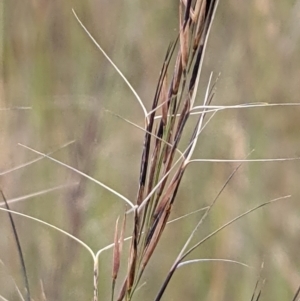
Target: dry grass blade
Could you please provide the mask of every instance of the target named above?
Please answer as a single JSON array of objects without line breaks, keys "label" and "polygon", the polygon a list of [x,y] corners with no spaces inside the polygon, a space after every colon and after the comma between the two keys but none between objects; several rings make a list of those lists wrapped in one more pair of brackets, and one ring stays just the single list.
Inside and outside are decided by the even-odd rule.
[{"label": "dry grass blade", "polygon": [[209,207],[208,205],[207,207],[205,207],[195,210],[184,215],[178,217],[167,222],[169,223],[166,224],[172,224],[170,223],[176,222],[180,220],[190,216],[197,213],[202,211],[206,211]]},{"label": "dry grass blade", "polygon": [[[46,157],[42,155],[35,159],[17,166],[4,171],[0,172],[0,176],[2,176],[14,171],[15,171],[28,166],[41,160],[45,158]],[[70,141],[61,146],[57,149],[51,152],[47,153],[47,155],[51,155],[60,150],[74,143],[75,141],[76,140],[71,140],[73,141]]]},{"label": "dry grass blade", "polygon": [[[193,134],[191,138],[190,143],[185,156],[186,157],[184,165],[185,164],[186,166],[189,162],[193,154],[196,147],[199,136],[201,132],[204,119],[206,115],[205,113],[207,113],[204,110],[203,112],[199,117],[198,121],[195,127]],[[208,98],[210,87],[211,82],[212,78],[212,74],[211,73],[206,91],[206,94],[204,100],[204,105],[205,105],[209,102]]]},{"label": "dry grass blade", "polygon": [[193,51],[194,51],[198,48],[204,27],[204,22],[206,7],[206,1],[197,1],[194,11],[193,18],[194,24],[196,21],[196,27],[194,40]]},{"label": "dry grass blade", "polygon": [[123,245],[125,240],[125,236],[126,222],[126,214],[124,214],[123,221],[122,225],[121,230],[119,241],[120,241],[119,245],[120,253],[121,254],[123,249]]},{"label": "dry grass blade", "polygon": [[[300,106],[300,103],[277,103],[256,102],[252,103],[243,104],[229,105],[208,105],[202,106],[204,105],[198,106],[194,106],[192,110],[195,111],[204,109],[208,111],[205,112],[211,112],[224,110],[245,109],[265,108],[282,107],[296,107]],[[192,112],[191,115],[199,114],[203,112],[201,111],[197,111],[199,112]],[[161,118],[161,116],[157,116],[156,118]]]},{"label": "dry grass blade", "polygon": [[182,71],[182,61],[180,53],[177,57],[175,66],[174,70],[174,74],[172,82],[172,88],[171,86],[172,92],[172,94],[176,95],[178,92],[179,86],[180,86]]},{"label": "dry grass blade", "polygon": [[94,265],[93,278],[93,284],[94,292],[93,301],[98,301],[99,291],[98,287],[99,281],[99,266],[98,259],[97,257],[94,261]]},{"label": "dry grass blade", "polygon": [[[140,170],[139,187],[137,195],[137,202],[136,200],[137,205],[140,205],[144,197],[144,191],[146,183],[147,174],[148,170],[151,141],[155,115],[164,81],[169,63],[176,45],[176,41],[174,44],[169,46],[165,57],[161,71],[160,76],[157,87],[152,105],[151,113],[149,117],[149,122],[146,127],[145,131],[145,135]],[[158,135],[159,139],[162,136]]]},{"label": "dry grass blade", "polygon": [[136,270],[137,260],[138,246],[139,226],[139,222],[138,217],[137,210],[135,210],[134,217],[134,229],[132,238],[131,243],[129,259],[129,264],[127,281],[126,285],[127,285],[126,291],[127,296],[131,296],[131,290],[134,282]]},{"label": "dry grass blade", "polygon": [[115,232],[114,243],[112,244],[113,252],[113,261],[112,280],[112,300],[114,300],[114,296],[116,280],[118,275],[120,264],[120,258],[123,248],[124,238],[125,234],[126,220],[126,215],[125,213],[123,220],[123,222],[121,227],[120,236],[119,233],[118,226],[119,218],[117,219],[115,228]]},{"label": "dry grass blade", "polygon": [[[118,114],[114,113],[109,110],[107,110],[105,111],[120,119],[133,126],[150,135],[154,138],[155,138],[165,144],[169,146],[170,147],[172,147],[172,144],[171,144],[165,140],[162,139],[162,138],[151,132],[147,132],[144,128],[129,120],[123,117]],[[176,149],[177,152],[181,155],[182,155],[182,152],[178,149]]]},{"label": "dry grass blade", "polygon": [[[255,103],[242,104],[232,105],[208,105],[194,106],[191,110],[190,115],[198,115],[203,113],[204,112],[209,113],[218,112],[224,110],[245,109],[249,109],[265,107],[265,108],[280,107],[291,107],[295,106],[296,107],[300,106],[300,103],[264,103],[259,102]],[[162,117],[161,115],[157,115],[156,117],[155,115],[155,119],[161,119]],[[180,117],[181,113],[179,113],[173,116]],[[205,110],[203,111],[196,111],[198,110]]]},{"label": "dry grass blade", "polygon": [[71,166],[49,156],[43,153],[33,149],[29,147],[19,143],[19,145],[33,152],[43,156],[54,162],[63,166],[79,174],[84,177],[101,186],[112,193],[117,196],[128,204],[129,204],[131,208],[135,208],[135,207],[131,201],[124,196],[113,189],[109,187],[103,183],[86,174]]},{"label": "dry grass blade", "polygon": [[170,212],[171,206],[169,202],[165,205],[165,208],[162,208],[160,212],[157,215],[156,219],[151,228],[147,237],[145,247],[145,252],[144,250],[142,265],[141,263],[140,277],[149,261],[159,241],[159,239],[164,229],[168,219]]},{"label": "dry grass blade", "polygon": [[189,0],[186,9],[185,13],[184,20],[182,20],[182,6],[180,2],[179,9],[179,13],[180,33],[179,32],[180,40],[180,46],[181,54],[182,66],[185,74],[185,72],[187,67],[189,55],[189,21],[188,23],[189,17],[189,11],[191,4],[191,0]]},{"label": "dry grass blade", "polygon": [[116,222],[115,231],[114,241],[113,254],[113,258],[112,281],[112,295],[111,300],[115,299],[114,298],[114,295],[115,285],[117,277],[119,271],[120,263],[120,244],[118,231],[118,227],[119,217],[118,217]]},{"label": "dry grass blade", "polygon": [[27,301],[31,301],[29,284],[27,272],[24,258],[21,245],[17,231],[13,218],[13,217],[8,204],[6,200],[6,198],[1,188],[0,191],[0,192],[3,199],[5,203],[9,217],[13,232],[16,243],[19,256],[21,263],[22,272],[26,290],[26,299]]},{"label": "dry grass blade", "polygon": [[165,126],[167,124],[168,108],[168,92],[167,85],[168,87],[167,79],[167,75],[166,73],[163,79],[163,82],[161,95],[162,111],[162,121]]},{"label": "dry grass blade", "polygon": [[4,108],[0,108],[0,111],[5,111],[20,110],[30,110],[33,108],[31,107],[21,107],[23,106],[19,107],[19,106],[17,107],[12,107]]},{"label": "dry grass blade", "polygon": [[123,74],[117,66],[106,53],[103,49],[97,42],[90,32],[88,30],[83,24],[79,18],[73,8],[72,11],[76,19],[88,36],[96,46],[102,53],[109,62],[121,77],[122,79],[126,84],[132,92],[136,98],[142,109],[145,117],[146,123],[147,124],[149,123],[147,110],[146,109],[141,99],[126,77]]},{"label": "dry grass blade", "polygon": [[95,255],[91,248],[85,243],[81,240],[69,233],[51,224],[39,219],[22,213],[4,208],[1,208],[0,206],[0,211],[3,211],[12,213],[16,215],[21,216],[26,218],[37,222],[53,229],[67,236],[75,241],[81,245],[89,252],[93,259],[95,259],[96,256]]},{"label": "dry grass blade", "polygon": [[[73,187],[78,185],[80,183],[71,183],[69,184],[61,185],[50,188],[33,193],[10,199],[7,200],[7,203],[10,204],[24,201],[32,198],[46,194],[52,192],[62,189],[65,189]],[[0,202],[0,206],[5,206],[5,202]]]},{"label": "dry grass blade", "polygon": [[193,159],[189,161],[189,163],[196,162],[206,162],[225,163],[245,163],[264,162],[282,162],[287,161],[300,160],[300,157],[288,157],[286,158],[273,158],[249,159]]},{"label": "dry grass blade", "polygon": [[197,263],[208,262],[212,262],[216,261],[217,262],[234,263],[245,267],[250,268],[250,266],[242,262],[237,261],[228,259],[191,259],[193,260],[184,261],[179,264],[178,263],[177,269],[184,266],[191,264]]}]

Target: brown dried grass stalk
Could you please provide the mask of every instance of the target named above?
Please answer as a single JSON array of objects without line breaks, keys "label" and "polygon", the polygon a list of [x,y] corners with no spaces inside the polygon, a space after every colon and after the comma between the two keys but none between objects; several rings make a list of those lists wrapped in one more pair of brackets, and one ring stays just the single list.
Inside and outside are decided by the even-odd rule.
[{"label": "brown dried grass stalk", "polygon": [[[179,186],[194,149],[205,113],[201,114],[185,151],[175,163],[175,154],[183,133],[193,105],[197,91],[201,68],[208,36],[218,1],[193,0],[186,0],[179,3],[179,36],[175,42],[169,46],[161,71],[150,114],[146,117],[145,137],[140,169],[140,179],[136,202],[137,208],[134,214],[134,226],[131,243],[127,274],[117,300],[131,299],[147,266],[152,255],[155,250],[167,223],[174,204]],[[177,48],[177,54],[170,84],[167,80],[171,67],[171,60]],[[213,96],[213,90],[209,90],[204,104],[209,104]],[[161,117],[156,119],[159,112]]]}]

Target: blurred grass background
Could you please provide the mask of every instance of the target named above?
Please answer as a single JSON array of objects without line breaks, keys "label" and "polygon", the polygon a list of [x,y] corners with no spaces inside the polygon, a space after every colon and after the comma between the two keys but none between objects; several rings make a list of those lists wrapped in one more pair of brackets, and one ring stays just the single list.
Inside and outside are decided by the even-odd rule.
[{"label": "blurred grass background", "polygon": [[[133,200],[136,195],[143,138],[143,133],[107,111],[111,111],[142,126],[144,122],[142,112],[133,95],[79,26],[72,13],[72,7],[86,26],[136,89],[149,111],[163,58],[169,42],[174,40],[178,31],[178,1],[164,1],[52,0],[10,1],[1,0],[1,41],[0,108],[31,107],[31,110],[0,110],[0,184],[8,200],[61,185],[68,186],[10,205],[13,209],[52,223],[80,238],[96,250],[112,242],[115,220],[124,210],[124,203],[110,193],[69,170],[46,159],[12,172],[7,171],[38,157],[17,144],[22,143],[46,153],[58,149],[67,142],[75,140],[72,144],[56,152],[53,156],[103,182]],[[250,300],[261,263],[265,261],[263,277],[267,279],[262,300],[290,300],[300,283],[299,233],[300,228],[299,189],[300,164],[296,161],[244,164],[226,189],[198,235],[199,239],[235,216],[258,204],[291,193],[292,198],[262,209],[231,226],[196,251],[191,258],[224,258],[238,260],[251,265],[254,269],[248,269],[232,264],[218,262],[189,265],[178,271],[165,295],[165,300]],[[221,73],[214,104],[223,105],[256,102],[285,103],[299,102],[300,59],[299,0],[278,2],[269,1],[231,1],[220,1],[208,45],[198,101],[200,106],[210,72]],[[253,158],[296,157],[300,155],[299,130],[299,107],[275,107],[221,111],[215,116],[199,140],[197,158],[242,159],[254,148]],[[41,301],[43,289],[48,300],[86,300],[92,298],[92,260],[86,250],[63,235],[35,222],[15,216],[27,266],[33,298]],[[208,205],[212,200],[236,165],[226,163],[196,163],[189,167],[180,189],[173,218]],[[146,284],[136,296],[145,300],[152,300],[179,250],[202,214],[195,214],[168,227],[145,276]],[[10,275],[23,288],[19,260],[7,214],[0,212],[0,258],[6,267],[0,266],[0,294],[9,300],[19,300]],[[110,291],[111,252],[107,251],[100,257],[100,300],[107,300]]]}]

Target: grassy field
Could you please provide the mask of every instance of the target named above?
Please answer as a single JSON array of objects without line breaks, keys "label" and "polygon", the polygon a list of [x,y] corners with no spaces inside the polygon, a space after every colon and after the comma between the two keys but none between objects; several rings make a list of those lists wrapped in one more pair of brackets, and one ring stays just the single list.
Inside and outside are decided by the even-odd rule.
[{"label": "grassy field", "polygon": [[[140,167],[147,119],[135,95],[82,28],[73,13],[73,8],[80,20],[125,76],[141,99],[147,112],[151,110],[159,77],[168,47],[180,33],[178,1],[148,1],[64,0],[40,1],[1,0],[0,83],[0,187],[13,210],[39,219],[60,228],[81,240],[95,252],[114,242],[116,219],[120,229],[126,208],[124,198],[136,204],[140,183]],[[219,2],[211,29],[194,106],[202,106],[211,74],[212,84],[217,80],[211,106],[230,106],[205,114],[206,125],[190,159],[272,159],[300,157],[299,114],[300,42],[299,15],[300,1],[228,1]],[[229,221],[256,206],[281,197],[292,196],[259,209],[237,221],[208,240],[185,259],[225,259],[220,261],[200,261],[180,267],[171,280],[162,300],[195,300],[212,301],[250,300],[260,273],[263,286],[261,300],[292,300],[300,284],[299,232],[300,228],[299,184],[300,164],[298,160],[244,162],[229,182],[193,238],[193,245]],[[94,264],[91,252],[61,232],[24,217],[13,215],[24,256],[32,300],[89,300],[93,298]],[[239,162],[200,162],[189,163],[180,182],[169,220],[194,212],[166,227],[131,300],[154,300],[166,278],[173,263],[194,228],[204,215],[204,210],[216,197]],[[18,251],[7,212],[0,211],[0,297],[4,300],[22,300],[15,286],[26,296]],[[111,299],[113,248],[99,255],[99,300]],[[129,268],[128,257],[133,254],[131,242],[127,241],[123,244],[122,258],[115,291],[116,301]],[[181,153],[186,149],[200,115],[190,114],[178,146]],[[177,53],[182,51],[184,36],[180,38],[170,62],[167,83],[171,82]],[[131,236],[136,225],[132,214],[128,214],[124,236]],[[68,165],[59,164],[24,147],[25,145]],[[123,195],[123,200],[101,185],[97,180]],[[155,151],[155,135],[149,152]],[[191,70],[187,75],[187,85],[193,76]],[[185,7],[182,3],[181,16],[183,23]],[[171,185],[175,169],[168,180]],[[165,113],[160,107],[156,115]],[[243,265],[223,260],[232,260],[249,266]],[[176,151],[174,162],[180,157]],[[155,121],[154,134],[159,123]],[[164,159],[171,153],[166,151]]]}]

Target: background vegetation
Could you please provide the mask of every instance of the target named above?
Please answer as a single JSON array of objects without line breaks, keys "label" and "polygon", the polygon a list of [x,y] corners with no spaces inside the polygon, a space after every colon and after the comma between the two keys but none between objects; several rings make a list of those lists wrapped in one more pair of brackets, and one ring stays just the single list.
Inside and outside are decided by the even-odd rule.
[{"label": "background vegetation", "polygon": [[[136,197],[143,138],[143,132],[113,115],[110,111],[140,125],[144,123],[142,112],[131,92],[78,25],[71,11],[73,7],[85,25],[134,86],[149,111],[161,66],[169,42],[174,40],[178,32],[178,1],[116,1],[96,0],[82,1],[10,0],[1,3],[2,13],[0,92],[0,185],[9,200],[52,188],[56,189],[11,205],[11,208],[54,224],[82,239],[95,250],[112,243],[116,218],[124,212],[124,203],[107,191],[69,170],[46,159],[16,170],[10,170],[39,157],[17,144],[21,143],[46,153],[57,150],[69,141],[75,142],[57,151],[54,156],[103,182],[131,199]],[[267,279],[263,292],[263,300],[291,300],[300,283],[299,232],[300,228],[299,205],[299,161],[248,163],[243,165],[228,186],[198,235],[202,237],[240,213],[270,199],[290,194],[293,198],[269,206],[243,219],[216,236],[193,254],[192,258],[224,258],[242,261],[254,267],[249,269],[233,264],[216,262],[200,263],[184,267],[177,273],[166,292],[165,300],[250,300],[261,264],[264,259],[263,277]],[[229,1],[220,1],[209,41],[199,96],[200,106],[210,72],[221,73],[213,105],[245,104],[253,102],[286,103],[299,103],[300,51],[299,1]],[[253,158],[300,157],[299,130],[300,122],[298,106],[252,109],[225,110],[217,114],[201,136],[195,158],[243,159],[254,148]],[[92,261],[87,251],[60,233],[24,218],[15,217],[23,248],[34,300],[42,300],[44,291],[48,300],[86,300],[92,297]],[[182,183],[172,217],[177,217],[209,205],[236,165],[232,163],[196,163],[188,168]],[[144,300],[152,300],[179,250],[190,232],[201,216],[200,212],[169,226],[145,276],[146,285],[137,294]],[[0,258],[4,265],[0,269],[0,294],[9,300],[19,300],[11,276],[22,287],[19,259],[6,212],[0,212]],[[105,301],[109,295],[112,253],[108,251],[100,257],[100,294]],[[1,110],[16,107],[32,107],[27,110]]]}]

